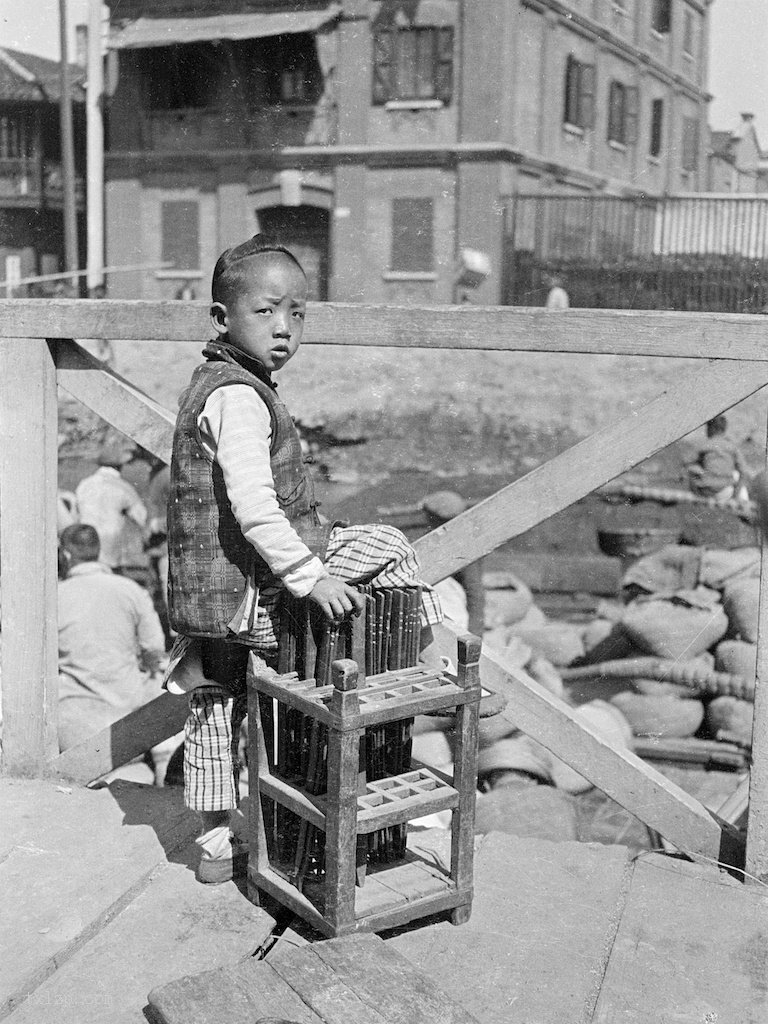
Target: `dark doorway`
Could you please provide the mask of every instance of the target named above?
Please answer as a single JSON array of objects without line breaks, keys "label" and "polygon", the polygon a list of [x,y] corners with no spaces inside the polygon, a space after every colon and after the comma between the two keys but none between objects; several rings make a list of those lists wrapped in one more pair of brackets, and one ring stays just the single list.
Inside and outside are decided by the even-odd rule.
[{"label": "dark doorway", "polygon": [[329,213],[322,208],[305,205],[295,207],[277,206],[256,211],[261,232],[272,236],[292,251],[302,264],[307,275],[309,287],[307,296],[312,300],[326,301],[328,288]]}]

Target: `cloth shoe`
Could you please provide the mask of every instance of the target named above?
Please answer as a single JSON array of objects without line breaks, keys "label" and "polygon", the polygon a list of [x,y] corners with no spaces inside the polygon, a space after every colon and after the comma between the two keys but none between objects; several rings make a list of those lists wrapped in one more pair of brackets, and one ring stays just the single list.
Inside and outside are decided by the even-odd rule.
[{"label": "cloth shoe", "polygon": [[247,867],[248,847],[237,837],[233,835],[228,825],[223,825],[210,830],[195,841],[200,848],[200,858],[196,870],[196,877],[199,882],[206,884],[219,884],[244,875]]}]

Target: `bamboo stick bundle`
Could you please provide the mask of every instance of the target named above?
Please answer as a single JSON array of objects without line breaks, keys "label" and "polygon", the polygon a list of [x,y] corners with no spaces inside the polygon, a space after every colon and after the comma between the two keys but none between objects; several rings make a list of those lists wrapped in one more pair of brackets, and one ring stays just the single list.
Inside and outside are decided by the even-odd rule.
[{"label": "bamboo stick bundle", "polygon": [[[421,587],[379,589],[363,584],[359,588],[366,601],[363,655],[365,676],[406,669],[417,664],[420,644]],[[307,601],[286,596],[282,611],[277,664],[281,673],[297,671],[302,678],[314,678],[318,686],[330,685],[332,661],[353,655],[353,629],[350,621],[335,625],[310,612]],[[274,761],[276,772],[302,786],[308,793],[320,795],[327,791],[327,729],[316,720],[277,703],[277,722],[269,715],[270,727],[276,730]],[[322,877],[324,857],[324,834],[285,808],[277,807],[272,816],[273,842],[295,885],[301,890],[306,880]],[[413,718],[368,729],[361,743],[360,775],[363,783],[401,774],[410,768]],[[406,826],[401,824],[361,838],[362,850],[358,852],[358,878],[364,876],[365,860],[384,863],[401,858],[405,854]]]}]

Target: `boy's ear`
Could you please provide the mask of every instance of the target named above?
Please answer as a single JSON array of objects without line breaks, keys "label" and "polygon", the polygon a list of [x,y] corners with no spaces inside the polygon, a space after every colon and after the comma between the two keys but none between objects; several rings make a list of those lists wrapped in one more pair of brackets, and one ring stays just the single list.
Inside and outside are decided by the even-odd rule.
[{"label": "boy's ear", "polygon": [[227,320],[227,310],[225,305],[220,302],[212,302],[210,309],[210,317],[212,326],[214,330],[219,335],[227,333],[228,329]]}]

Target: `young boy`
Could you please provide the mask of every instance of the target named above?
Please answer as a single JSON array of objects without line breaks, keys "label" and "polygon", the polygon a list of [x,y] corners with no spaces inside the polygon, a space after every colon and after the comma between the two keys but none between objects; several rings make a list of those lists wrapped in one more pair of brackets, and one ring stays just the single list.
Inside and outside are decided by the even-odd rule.
[{"label": "young boy", "polygon": [[[225,881],[233,877],[233,842],[229,818],[237,803],[235,745],[245,709],[245,679],[249,651],[256,651],[267,669],[274,667],[280,595],[284,592],[308,598],[336,622],[363,610],[363,599],[350,582],[375,582],[383,587],[418,583],[418,562],[402,534],[388,526],[344,527],[320,523],[311,478],[304,467],[299,437],[285,407],[278,398],[271,377],[297,353],[303,331],[308,283],[300,264],[288,250],[258,236],[222,253],[213,271],[211,321],[216,337],[204,350],[205,359],[182,396],[173,445],[168,516],[170,626],[180,634],[171,655],[167,685],[172,692],[189,692],[190,711],[185,732],[185,803],[200,813],[203,825],[197,878],[205,882]],[[442,618],[438,598],[425,587],[421,622],[427,627]]]}]

